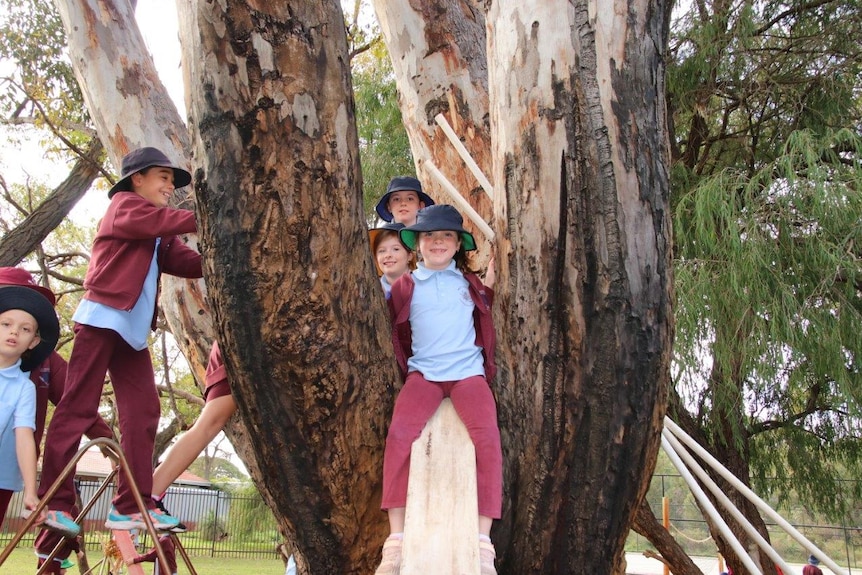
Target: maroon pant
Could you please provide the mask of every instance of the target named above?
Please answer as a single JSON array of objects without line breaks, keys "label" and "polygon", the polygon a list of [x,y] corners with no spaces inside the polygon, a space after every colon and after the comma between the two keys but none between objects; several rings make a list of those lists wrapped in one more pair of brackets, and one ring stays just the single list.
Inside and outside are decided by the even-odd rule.
[{"label": "maroon pant", "polygon": [[429,382],[418,372],[410,372],[396,400],[392,420],[387,436],[384,457],[382,509],[405,507],[406,503],[411,450],[413,442],[419,437],[425,425],[437,409],[444,398],[449,397],[455,409],[468,431],[475,447],[477,471],[478,511],[480,515],[496,519],[501,518],[502,502],[502,457],[500,433],[497,422],[496,405],[488,383],[483,376],[476,376],[453,382]]},{"label": "maroon pant", "polygon": [[0,489],[0,527],[2,527],[3,522],[5,518],[9,504],[14,493],[13,491],[4,489]]},{"label": "maroon pant", "polygon": [[[98,409],[106,372],[110,374],[119,416],[121,444],[135,481],[147,505],[155,507],[150,499],[153,468],[152,461],[155,436],[160,413],[160,407],[149,350],[134,351],[115,331],[75,323],[75,343],[69,362],[65,392],[55,411],[47,433],[42,472],[38,494],[41,499],[78,450],[81,437],[93,424],[98,416]],[[113,502],[118,512],[125,514],[136,513],[138,509],[124,473],[119,472],[118,490]],[[50,509],[70,512],[75,502],[74,478],[70,475],[64,481],[49,505]]]}]

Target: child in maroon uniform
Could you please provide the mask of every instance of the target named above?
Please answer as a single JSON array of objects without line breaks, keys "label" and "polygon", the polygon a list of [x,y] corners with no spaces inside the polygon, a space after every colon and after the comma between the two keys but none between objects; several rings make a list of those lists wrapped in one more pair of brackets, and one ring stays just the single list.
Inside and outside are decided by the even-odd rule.
[{"label": "child in maroon uniform", "polygon": [[382,508],[388,512],[390,535],[384,544],[381,563],[375,575],[397,575],[400,570],[411,447],[444,398],[448,397],[466,427],[475,447],[478,497],[478,541],[481,575],[495,575],[495,549],[489,537],[493,520],[501,518],[502,508],[502,453],[495,401],[489,385],[496,373],[495,354],[496,335],[491,313],[495,274],[490,264],[484,283],[468,266],[466,252],[477,248],[473,236],[463,228],[463,218],[452,205],[434,205],[418,211],[416,223],[399,231],[401,240],[409,249],[418,251],[422,258],[415,271],[401,276],[393,283],[388,301],[395,354],[404,382],[396,399],[384,454]]},{"label": "child in maroon uniform", "polygon": [[[122,179],[109,190],[110,205],[99,226],[84,284],[86,291],[75,315],[75,344],[69,362],[65,393],[56,410],[48,430],[39,495],[45,494],[77,451],[81,436],[98,416],[98,408],[106,372],[110,374],[118,407],[122,446],[134,479],[145,501],[154,526],[159,530],[176,527],[178,520],[156,509],[151,497],[153,448],[160,408],[147,339],[156,319],[159,277],[162,272],[181,277],[198,278],[202,276],[201,255],[189,248],[175,236],[197,231],[193,211],[167,208],[168,201],[174,189],[191,183],[191,173],[176,166],[159,150],[148,147],[132,151],[122,159]],[[81,531],[69,513],[75,501],[73,477],[69,476],[62,483],[49,505],[45,526],[71,538]],[[146,527],[125,475],[121,473],[118,480],[118,489],[106,522],[108,529],[129,529]]]}]

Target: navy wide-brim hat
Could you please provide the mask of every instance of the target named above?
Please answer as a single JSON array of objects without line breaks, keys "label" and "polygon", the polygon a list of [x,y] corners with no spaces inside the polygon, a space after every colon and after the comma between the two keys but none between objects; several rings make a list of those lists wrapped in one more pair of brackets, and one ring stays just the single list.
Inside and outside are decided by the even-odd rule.
[{"label": "navy wide-brim hat", "polygon": [[173,170],[174,176],[174,189],[188,185],[191,181],[191,173],[173,164],[163,152],[153,147],[144,147],[132,151],[125,155],[122,160],[121,179],[108,190],[108,197],[112,198],[118,191],[132,191],[131,182],[131,176],[145,169],[152,167],[163,167]]},{"label": "navy wide-brim hat", "polygon": [[33,316],[37,323],[40,340],[38,345],[22,356],[21,370],[26,372],[30,371],[47,359],[56,346],[59,339],[60,328],[58,319],[53,306],[48,299],[34,290],[27,287],[13,286],[2,286],[0,290],[0,313],[15,309],[22,310]]},{"label": "navy wide-brim hat", "polygon": [[808,560],[809,564],[813,565],[817,565],[821,562],[820,561],[817,557],[812,554],[811,553]]},{"label": "navy wide-brim hat", "polygon": [[379,227],[370,229],[368,231],[370,244],[373,248],[378,236],[383,232],[388,231],[395,232],[396,236],[398,236],[401,229],[405,228],[405,224],[398,222],[387,222]]},{"label": "navy wide-brim hat", "polygon": [[456,208],[447,204],[441,205],[434,205],[419,210],[417,214],[417,221],[414,225],[404,228],[399,233],[402,241],[411,251],[416,249],[417,236],[418,232],[439,231],[443,230],[459,232],[462,243],[462,248],[466,251],[471,251],[477,249],[473,235],[463,227],[463,218]]},{"label": "navy wide-brim hat", "polygon": [[387,206],[390,196],[394,193],[400,191],[413,191],[417,193],[420,201],[424,203],[424,207],[432,206],[435,202],[432,198],[422,191],[421,184],[417,178],[406,176],[400,176],[391,179],[386,192],[376,204],[375,209],[380,218],[387,222],[391,222],[394,217]]}]

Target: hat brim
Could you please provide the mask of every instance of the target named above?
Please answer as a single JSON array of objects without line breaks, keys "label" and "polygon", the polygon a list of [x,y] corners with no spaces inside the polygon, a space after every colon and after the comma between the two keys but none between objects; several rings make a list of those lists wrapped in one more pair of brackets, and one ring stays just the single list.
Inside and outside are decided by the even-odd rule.
[{"label": "hat brim", "polygon": [[192,178],[189,172],[181,168],[170,165],[162,165],[159,163],[154,163],[143,167],[137,171],[123,178],[114,184],[108,191],[108,198],[112,198],[117,192],[124,191],[132,191],[131,180],[133,175],[149,168],[156,167],[161,167],[171,169],[174,174],[174,188],[177,189],[184,187],[190,184]]},{"label": "hat brim", "polygon": [[59,322],[53,306],[44,296],[29,287],[15,286],[2,286],[0,290],[0,313],[13,309],[19,309],[25,311],[34,317],[38,325],[40,341],[22,360],[21,371],[30,371],[39,365],[49,356],[56,346],[59,339]]},{"label": "hat brim", "polygon": [[[429,231],[441,231],[438,229],[419,229],[419,226],[412,226],[408,229],[404,229],[399,232],[401,240],[412,252],[417,250],[418,232]],[[466,251],[472,251],[476,249],[476,244],[473,235],[465,230],[461,229],[459,230],[451,230],[459,233],[461,241],[461,247]]]},{"label": "hat brim", "polygon": [[375,207],[375,210],[381,219],[387,222],[391,222],[394,218],[393,214],[390,212],[387,206],[391,194],[401,191],[411,191],[417,193],[420,201],[424,203],[424,208],[435,204],[434,200],[424,192],[409,188],[401,188],[399,189],[390,190],[380,198]]}]

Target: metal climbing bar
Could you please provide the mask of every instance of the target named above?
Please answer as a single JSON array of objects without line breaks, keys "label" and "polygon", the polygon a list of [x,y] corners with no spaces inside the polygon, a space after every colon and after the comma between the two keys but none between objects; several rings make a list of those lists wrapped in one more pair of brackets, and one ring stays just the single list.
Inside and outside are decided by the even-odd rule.
[{"label": "metal climbing bar", "polygon": [[[131,491],[144,522],[147,531],[153,539],[158,558],[163,564],[168,564],[158,539],[158,532],[154,527],[148,512],[148,508],[142,497],[133,477],[124,453],[118,443],[112,439],[104,438],[97,438],[90,441],[81,447],[43,497],[35,509],[30,512],[23,524],[0,554],[0,567],[4,563],[28,530],[35,525],[37,519],[59,489],[63,481],[70,475],[74,475],[77,464],[86,451],[95,446],[104,447],[115,456],[118,469],[123,472],[129,483]],[[82,512],[76,519],[76,524],[81,522],[86,512]],[[36,574],[41,575],[45,570],[41,569]],[[50,564],[45,561],[43,568]],[[96,501],[96,496],[91,501]]]}]

